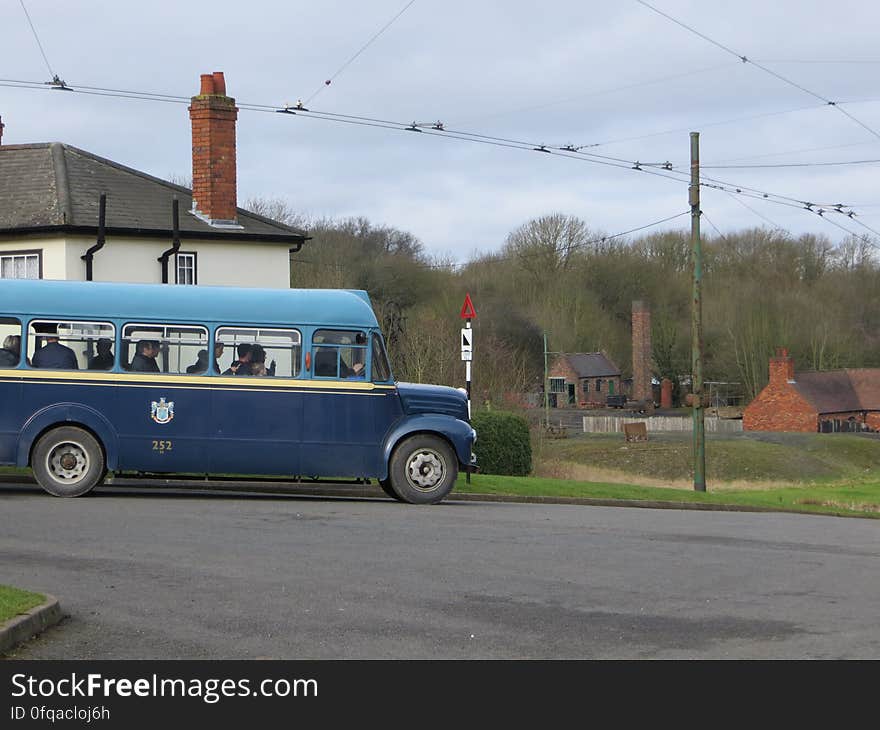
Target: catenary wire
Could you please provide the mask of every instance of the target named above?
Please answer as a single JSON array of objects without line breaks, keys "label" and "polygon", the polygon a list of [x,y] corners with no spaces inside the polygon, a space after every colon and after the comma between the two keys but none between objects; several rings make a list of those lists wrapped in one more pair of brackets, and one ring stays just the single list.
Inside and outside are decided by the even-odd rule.
[{"label": "catenary wire", "polygon": [[305,100],[306,105],[334,81],[333,80],[355,60],[411,6],[417,0],[410,0],[398,13],[381,28],[352,56],[327,80],[309,97]]},{"label": "catenary wire", "polygon": [[[402,131],[415,131],[429,135],[516,149],[537,151],[553,155],[607,166],[633,170],[681,183],[689,177],[686,172],[666,168],[661,171],[617,158],[594,159],[596,155],[569,148],[553,148],[524,141],[446,130],[441,125],[437,128],[427,129],[388,120],[327,112],[310,111],[299,107],[294,107],[297,116]],[[814,207],[837,208],[852,208],[842,203],[817,203],[706,177],[701,182],[702,186],[795,208],[803,208],[815,212]],[[75,88],[65,87],[66,91],[86,94],[172,103],[190,103],[188,98],[169,95],[146,95],[140,92],[108,91],[79,91]],[[239,108],[267,113],[293,110],[281,109],[269,105],[238,103]],[[33,88],[50,89],[46,85],[14,80],[4,80],[0,84],[20,88]],[[21,84],[34,84],[27,87]]]},{"label": "catenary wire", "polygon": [[51,77],[54,80],[58,78],[51,67],[44,49],[28,11],[23,0],[19,0],[20,4],[29,24],[38,47]]},{"label": "catenary wire", "polygon": [[640,4],[730,54],[734,55],[744,63],[748,63],[783,82],[832,106],[874,136],[880,138],[880,133],[864,123],[834,101],[780,74],[759,62],[752,59],[722,44],[681,21],[655,7],[644,0],[635,0]]}]

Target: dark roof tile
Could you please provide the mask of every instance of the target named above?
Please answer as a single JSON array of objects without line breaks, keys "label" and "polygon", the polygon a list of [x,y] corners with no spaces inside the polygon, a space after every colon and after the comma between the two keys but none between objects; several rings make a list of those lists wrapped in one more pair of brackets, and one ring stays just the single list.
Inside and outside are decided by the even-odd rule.
[{"label": "dark roof tile", "polygon": [[607,377],[620,376],[620,369],[615,365],[602,353],[572,353],[563,355],[568,361],[574,371],[581,377]]},{"label": "dark roof tile", "polygon": [[303,240],[304,232],[238,208],[238,222],[241,228],[228,229],[216,227],[191,214],[192,194],[190,190],[71,146],[60,143],[0,146],[0,229],[23,229],[48,226],[97,226],[100,193],[107,193],[107,228],[171,232],[172,199],[179,199],[180,229],[183,234],[225,235],[232,239],[244,235],[277,236],[279,240]]},{"label": "dark roof tile", "polygon": [[815,406],[818,413],[833,413],[880,410],[880,369],[847,369],[845,370],[796,373],[794,385],[797,391]]}]

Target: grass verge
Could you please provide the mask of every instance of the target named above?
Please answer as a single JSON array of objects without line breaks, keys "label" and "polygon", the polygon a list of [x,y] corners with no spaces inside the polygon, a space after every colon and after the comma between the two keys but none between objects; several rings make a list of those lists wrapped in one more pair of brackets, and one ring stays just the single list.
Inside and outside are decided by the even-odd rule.
[{"label": "grass verge", "polygon": [[542,497],[561,497],[599,499],[634,500],[743,506],[819,514],[880,518],[880,482],[868,483],[832,485],[827,484],[763,489],[731,490],[701,493],[685,489],[612,483],[591,482],[535,477],[517,477],[475,474],[468,485],[461,475],[454,491],[466,493]]},{"label": "grass verge", "polygon": [[45,602],[46,597],[40,594],[30,592],[7,586],[0,585],[0,624]]}]

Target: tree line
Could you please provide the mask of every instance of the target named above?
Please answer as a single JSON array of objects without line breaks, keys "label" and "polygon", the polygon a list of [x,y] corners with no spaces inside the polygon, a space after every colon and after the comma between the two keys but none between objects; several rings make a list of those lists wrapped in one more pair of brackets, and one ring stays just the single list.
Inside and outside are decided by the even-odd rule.
[{"label": "tree line", "polygon": [[[464,386],[464,369],[459,356],[459,311],[466,292],[470,292],[478,312],[475,322],[474,400],[501,403],[507,394],[540,391],[543,377],[543,333],[547,332],[550,351],[573,352],[605,351],[627,376],[631,374],[631,301],[647,300],[652,312],[654,376],[672,379],[678,393],[690,374],[691,270],[689,230],[669,230],[626,238],[608,238],[575,216],[555,212],[521,223],[494,253],[478,255],[462,266],[430,255],[414,234],[360,218],[305,220],[295,215],[282,201],[254,204],[256,211],[307,229],[312,239],[291,260],[291,286],[367,289],[385,333],[397,380]],[[703,297],[706,380],[735,383],[748,401],[766,384],[768,360],[778,346],[788,347],[799,371],[880,366],[880,277],[875,242],[851,236],[835,240],[817,233],[795,235],[765,227],[703,237],[704,261]]]}]

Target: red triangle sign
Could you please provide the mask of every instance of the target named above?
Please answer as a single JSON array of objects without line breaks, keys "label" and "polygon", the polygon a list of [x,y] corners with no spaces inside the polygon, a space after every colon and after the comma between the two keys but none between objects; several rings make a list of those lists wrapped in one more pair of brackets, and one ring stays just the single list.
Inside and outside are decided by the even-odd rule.
[{"label": "red triangle sign", "polygon": [[461,311],[460,315],[462,319],[471,319],[476,317],[476,313],[472,302],[469,293],[467,293]]}]

